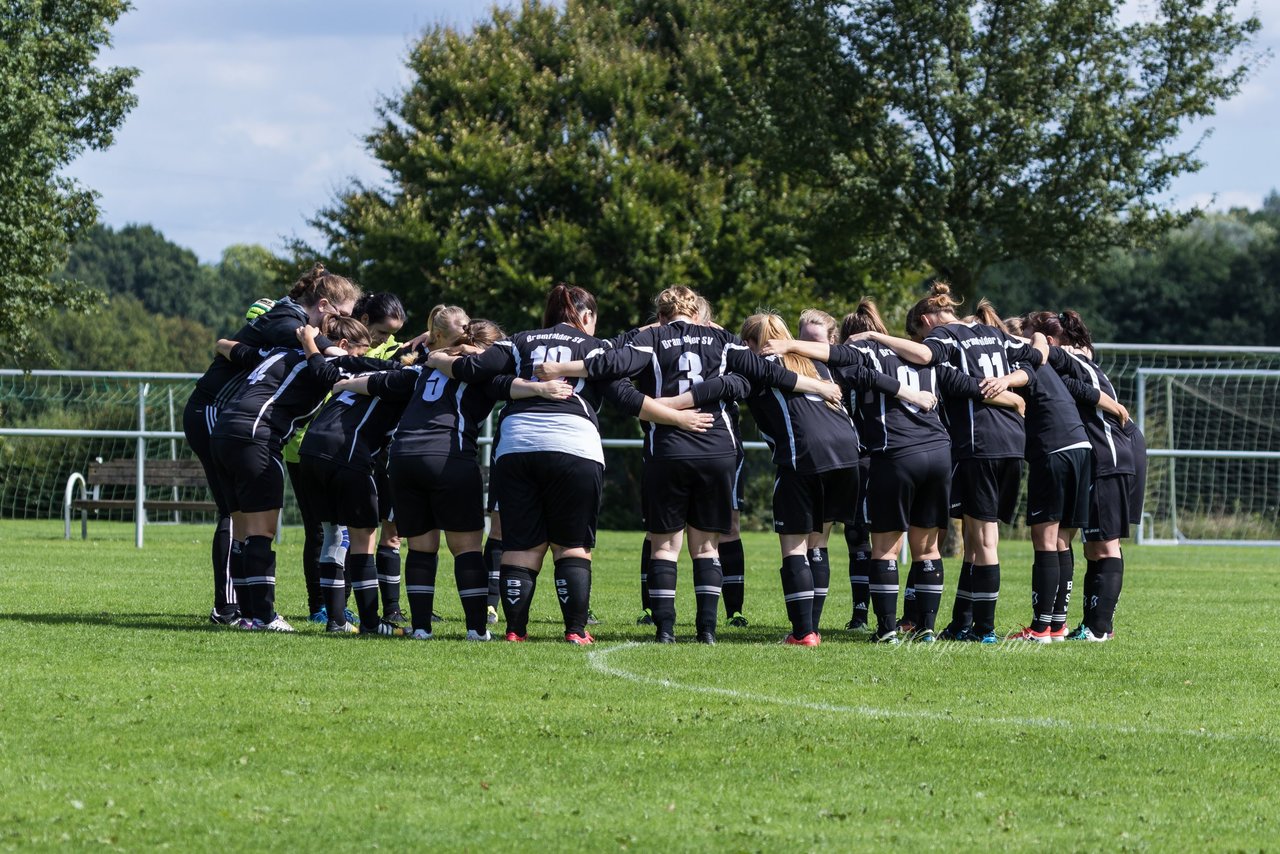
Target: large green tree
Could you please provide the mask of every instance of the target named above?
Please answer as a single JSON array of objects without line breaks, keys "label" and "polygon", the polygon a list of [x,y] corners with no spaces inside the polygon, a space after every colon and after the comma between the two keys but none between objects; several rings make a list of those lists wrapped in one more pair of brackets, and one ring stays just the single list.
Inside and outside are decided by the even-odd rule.
[{"label": "large green tree", "polygon": [[95,294],[70,281],[55,281],[50,276],[64,263],[68,240],[97,217],[93,193],[59,171],[87,149],[104,149],[136,100],[130,91],[136,69],[95,67],[94,60],[109,40],[109,28],[129,6],[125,0],[0,0],[0,345],[25,360],[36,355],[43,346],[41,321],[59,306],[82,310],[96,300]]},{"label": "large green tree", "polygon": [[1241,55],[1260,26],[1256,17],[1236,17],[1236,0],[1157,0],[1137,10],[1138,19],[1126,23],[1121,0],[848,0],[832,7],[847,44],[847,72],[868,97],[849,104],[851,110],[877,109],[884,120],[852,150],[870,170],[850,183],[849,204],[880,216],[885,235],[904,257],[922,260],[969,294],[991,264],[1028,259],[1053,267],[1059,284],[1107,256],[1107,250],[1152,239],[1189,219],[1165,208],[1163,195],[1174,178],[1202,166],[1195,155],[1196,141],[1182,136],[1190,122],[1213,114],[1219,104],[1236,93],[1252,65]]}]

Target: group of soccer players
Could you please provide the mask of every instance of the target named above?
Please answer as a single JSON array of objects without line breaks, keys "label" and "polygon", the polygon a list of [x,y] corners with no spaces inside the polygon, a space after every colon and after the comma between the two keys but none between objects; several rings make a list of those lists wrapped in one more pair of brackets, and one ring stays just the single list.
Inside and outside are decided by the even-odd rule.
[{"label": "group of soccer players", "polygon": [[[1028,467],[1027,515],[1034,549],[1030,624],[1008,638],[1028,642],[1109,640],[1123,575],[1122,540],[1140,515],[1145,446],[1094,357],[1087,327],[1075,312],[1036,312],[1006,323],[983,300],[973,318],[959,318],[948,285],[939,284],[907,314],[907,339],[890,336],[869,299],[840,323],[817,308],[801,314],[797,339],[773,312],[749,316],[736,335],[713,322],[709,303],[687,287],[667,287],[656,298],[656,322],[609,339],[598,337],[596,299],[583,288],[557,284],[548,295],[541,328],[508,336],[496,325],[449,305],[433,309],[425,333],[402,345],[393,338],[406,319],[400,301],[389,294],[362,296],[357,285],[316,265],[282,300],[255,303],[248,325],[224,342],[186,407],[183,429],[205,468],[220,515],[211,551],[216,592],[211,621],[248,630],[294,631],[275,609],[275,537],[287,468],[307,530],[304,561],[311,618],[333,632],[431,639],[440,534],[451,552],[469,640],[487,641],[501,604],[508,642],[526,640],[530,605],[548,549],[567,642],[591,645],[590,577],[605,465],[597,414],[603,400],[642,420],[645,437],[640,501],[646,534],[641,551],[642,623],[653,625],[657,643],[675,643],[677,559],[686,546],[692,560],[696,641],[714,645],[721,598],[731,625],[744,626],[744,555],[737,525],[744,492],[738,406],[745,403],[774,454],[773,513],[791,645],[816,646],[830,578],[827,542],[834,522],[844,524],[854,605],[847,630],[867,630],[871,642],[997,641],[994,614],[1000,586],[997,524],[1014,519],[1024,459]],[[964,552],[950,623],[936,630],[945,582],[940,539],[954,516],[962,520]],[[1065,627],[1074,574],[1072,539],[1083,531],[1085,616],[1074,632]],[[487,507],[478,455],[479,430],[500,404]],[[904,540],[911,557],[900,614],[898,560]],[[400,539],[407,544],[403,575],[411,619],[400,609]]]}]

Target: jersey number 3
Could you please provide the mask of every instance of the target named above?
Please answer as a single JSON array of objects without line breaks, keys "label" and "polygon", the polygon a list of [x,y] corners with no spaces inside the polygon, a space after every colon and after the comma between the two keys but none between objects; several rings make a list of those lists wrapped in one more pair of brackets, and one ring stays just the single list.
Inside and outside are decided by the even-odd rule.
[{"label": "jersey number 3", "polygon": [[701,358],[697,353],[685,351],[680,354],[677,364],[678,370],[685,376],[678,381],[677,394],[683,394],[689,391],[693,386],[703,382],[704,378],[702,374],[703,366]]}]

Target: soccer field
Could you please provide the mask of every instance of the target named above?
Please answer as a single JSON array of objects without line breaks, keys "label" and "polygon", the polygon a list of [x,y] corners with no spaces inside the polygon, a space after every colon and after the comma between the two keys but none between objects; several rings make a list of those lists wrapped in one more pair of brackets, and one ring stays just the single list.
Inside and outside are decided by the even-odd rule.
[{"label": "soccer field", "polygon": [[[449,561],[442,556],[435,641],[331,637],[301,619],[305,603],[295,530],[279,548],[279,607],[303,629],[296,637],[210,627],[207,531],[192,526],[147,528],[148,547],[135,551],[131,524],[93,523],[89,542],[62,540],[61,522],[4,522],[1,554],[0,846],[10,849],[58,844],[131,848],[430,848],[434,850],[863,850],[875,848],[1259,850],[1280,843],[1280,562],[1274,549],[1130,547],[1115,640],[1109,644],[874,646],[842,630],[850,608],[843,549],[832,549],[833,576],[821,648],[788,647],[774,537],[747,534],[747,630],[722,626],[716,648],[691,644],[692,581],[681,563],[679,646],[660,647],[636,624],[638,533],[604,533],[597,554],[593,596],[598,644],[585,650],[564,643],[549,576],[536,594],[529,644],[466,644]],[[1030,549],[1014,542],[1004,546],[1000,630],[1014,629],[1029,617]]]}]

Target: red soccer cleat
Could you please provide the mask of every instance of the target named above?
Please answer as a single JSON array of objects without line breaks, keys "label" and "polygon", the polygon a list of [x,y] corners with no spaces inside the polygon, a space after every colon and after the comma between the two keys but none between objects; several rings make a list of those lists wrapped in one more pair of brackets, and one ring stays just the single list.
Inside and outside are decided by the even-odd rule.
[{"label": "red soccer cleat", "polygon": [[796,645],[810,647],[815,647],[821,644],[821,639],[817,632],[811,632],[798,639],[792,634],[788,634],[784,639],[784,643],[788,645]]},{"label": "red soccer cleat", "polygon": [[521,635],[509,630],[506,634],[505,639],[509,642],[525,642],[527,639],[527,635]]},{"label": "red soccer cleat", "polygon": [[594,643],[594,637],[585,631],[583,634],[571,633],[565,633],[565,640],[570,643],[577,645],[590,645]]},{"label": "red soccer cleat", "polygon": [[1050,629],[1046,628],[1040,631],[1036,631],[1029,627],[1023,627],[1022,629],[1007,636],[1005,640],[1014,641],[1023,641],[1043,644],[1047,644],[1051,643],[1051,634]]}]

